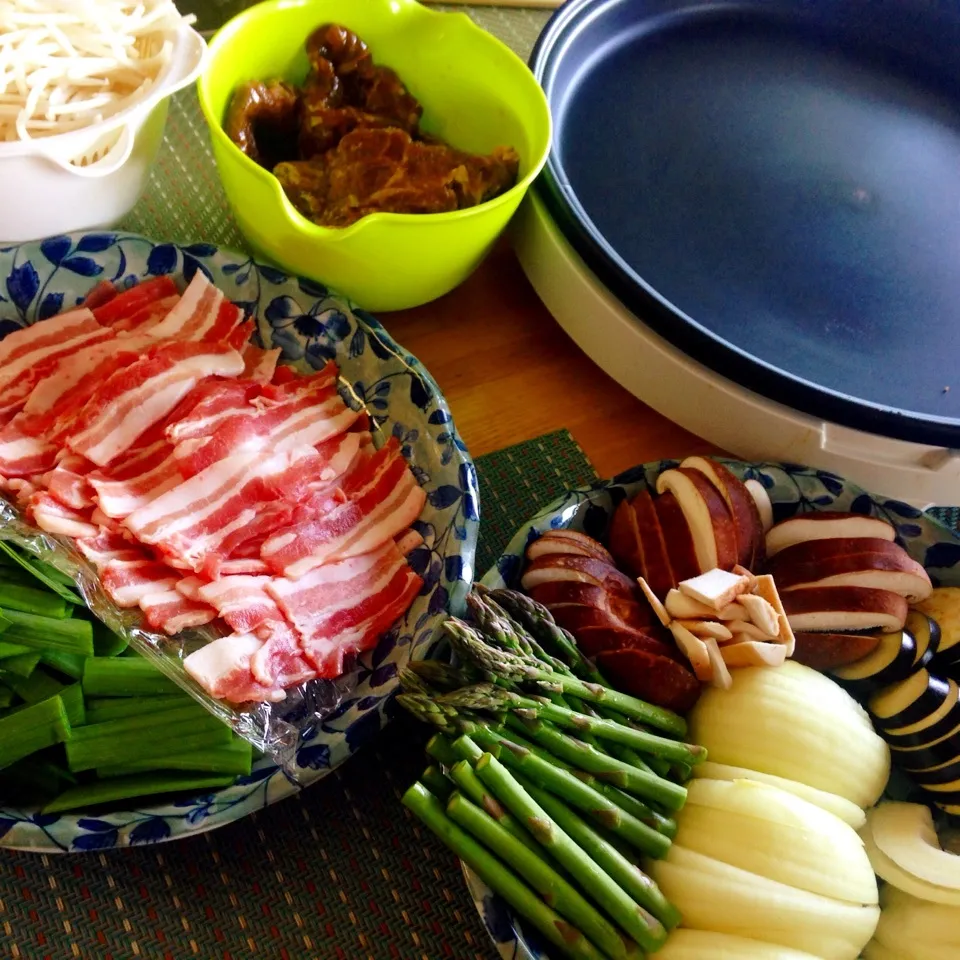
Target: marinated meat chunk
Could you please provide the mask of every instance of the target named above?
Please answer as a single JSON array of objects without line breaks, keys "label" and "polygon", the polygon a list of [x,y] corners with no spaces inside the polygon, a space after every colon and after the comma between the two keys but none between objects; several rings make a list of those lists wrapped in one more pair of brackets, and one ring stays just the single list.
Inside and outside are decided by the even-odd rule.
[{"label": "marinated meat chunk", "polygon": [[344,137],[335,149],[313,160],[280,164],[274,171],[293,203],[309,219],[324,226],[345,226],[368,214],[376,212],[427,213],[445,212],[472,206],[503,191],[516,179],[518,160],[514,151],[501,147],[489,157],[474,157],[441,144],[430,144],[414,141],[402,129],[357,129]]},{"label": "marinated meat chunk", "polygon": [[226,132],[241,150],[257,162],[270,169],[277,163],[296,156],[296,139],[300,124],[300,96],[296,88],[279,79],[265,82],[253,82],[242,85],[234,94],[228,110],[225,125]]},{"label": "marinated meat chunk", "polygon": [[224,127],[239,147],[276,175],[295,207],[310,220],[323,226],[342,227],[374,212],[435,213],[465,208],[484,202],[508,190],[516,181],[520,159],[511,147],[498,147],[488,156],[475,156],[454,148],[419,130],[422,108],[393,69],[375,64],[367,46],[356,34],[337,24],[324,24],[309,36],[305,45],[310,70],[300,90],[282,81],[247,84],[236,91]]}]

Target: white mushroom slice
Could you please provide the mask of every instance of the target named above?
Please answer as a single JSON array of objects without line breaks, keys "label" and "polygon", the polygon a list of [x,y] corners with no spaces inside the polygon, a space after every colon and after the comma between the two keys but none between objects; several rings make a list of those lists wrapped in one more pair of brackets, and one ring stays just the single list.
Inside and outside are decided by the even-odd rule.
[{"label": "white mushroom slice", "polygon": [[696,677],[703,682],[711,682],[713,678],[713,669],[706,643],[703,639],[697,637],[681,624],[676,621],[672,621],[669,628],[678,647],[690,663]]},{"label": "white mushroom slice", "polygon": [[783,645],[754,641],[748,641],[739,643],[726,645],[721,648],[721,653],[727,666],[733,668],[756,666],[765,666],[774,667],[781,666],[786,660],[786,649]]},{"label": "white mushroom slice", "polygon": [[704,638],[710,637],[721,642],[731,640],[734,635],[726,625],[715,621],[705,620],[678,620],[672,622],[678,622],[696,636]]},{"label": "white mushroom slice", "polygon": [[704,640],[713,673],[712,684],[720,689],[729,690],[732,686],[733,681],[719,646],[715,638],[709,637]]},{"label": "white mushroom slice", "polygon": [[710,608],[715,612],[730,604],[751,587],[751,577],[737,575],[721,569],[713,569],[696,577],[682,581],[679,585],[680,592]]},{"label": "white mushroom slice", "polygon": [[777,637],[777,633],[771,633],[765,630],[754,623],[749,621],[731,621],[729,624],[732,634],[741,640],[753,639],[763,641],[774,641]]},{"label": "white mushroom slice", "polygon": [[755,594],[744,594],[739,601],[749,614],[751,622],[761,629],[768,637],[778,637],[780,630],[779,616],[775,608],[765,599]]},{"label": "white mushroom slice", "polygon": [[787,647],[786,655],[788,659],[793,656],[796,644],[793,628],[785,611],[774,580],[773,576],[766,574],[757,577],[756,595],[762,597],[776,610],[780,623],[780,629],[776,640]]},{"label": "white mushroom slice", "polygon": [[682,619],[709,619],[717,616],[717,612],[706,605],[682,593],[678,589],[674,588],[667,593],[665,600],[665,608],[671,618]]},{"label": "white mushroom slice", "polygon": [[671,621],[670,615],[667,611],[663,604],[652,590],[647,582],[643,577],[638,577],[638,583],[644,595],[648,601],[654,613],[663,626],[668,627]]}]

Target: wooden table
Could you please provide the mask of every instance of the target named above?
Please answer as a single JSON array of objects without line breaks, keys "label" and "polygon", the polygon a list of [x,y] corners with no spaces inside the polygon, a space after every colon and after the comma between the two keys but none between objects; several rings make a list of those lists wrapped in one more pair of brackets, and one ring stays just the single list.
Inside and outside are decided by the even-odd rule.
[{"label": "wooden table", "polygon": [[639,462],[717,451],[714,447],[660,415],[628,393],[594,364],[555,322],[533,290],[508,244],[503,242],[463,285],[439,300],[419,308],[379,316],[395,338],[423,362],[439,384],[450,405],[460,432],[474,457],[562,428],[568,429],[601,476],[609,476]]}]

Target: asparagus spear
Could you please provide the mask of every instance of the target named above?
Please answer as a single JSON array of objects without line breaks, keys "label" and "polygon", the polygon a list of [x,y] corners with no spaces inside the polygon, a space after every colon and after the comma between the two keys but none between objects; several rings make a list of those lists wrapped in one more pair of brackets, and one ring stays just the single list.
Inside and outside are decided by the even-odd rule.
[{"label": "asparagus spear", "polygon": [[[449,775],[461,792],[482,809],[519,842],[530,849],[536,849],[536,843],[514,817],[493,797],[476,775],[470,761],[462,760],[450,767]],[[480,756],[482,752],[477,748]]]},{"label": "asparagus spear", "polygon": [[521,592],[505,589],[490,591],[489,596],[517,622],[539,641],[541,645],[567,664],[575,676],[587,681],[605,686],[609,685],[598,669],[580,650],[571,634],[556,624],[552,615],[546,607]]},{"label": "asparagus spear", "polygon": [[572,773],[544,760],[522,746],[482,728],[470,735],[477,745],[492,753],[498,750],[503,763],[513,771],[525,774],[536,783],[574,807],[581,810],[603,827],[637,849],[656,857],[664,857],[670,845],[670,840],[630,814]]},{"label": "asparagus spear", "polygon": [[452,741],[442,733],[437,733],[431,737],[426,746],[426,751],[429,757],[445,767],[451,767],[458,762],[460,758],[453,750],[452,745]]},{"label": "asparagus spear", "polygon": [[[594,781],[591,785],[618,805],[652,826],[657,819],[653,810],[642,801],[636,799],[637,795],[672,807],[685,802],[686,792],[684,788],[651,774],[636,769],[613,757],[598,753],[589,745],[564,735],[548,723],[536,720],[527,721],[510,715],[506,725],[512,729],[507,735],[513,741],[563,768],[571,770],[581,779],[579,772],[584,771],[592,775]],[[623,802],[621,798],[624,793],[636,803]],[[533,744],[518,739],[517,732],[522,737],[529,737]],[[537,745],[544,751],[536,750]]]},{"label": "asparagus spear", "polygon": [[623,714],[660,729],[671,735],[682,737],[686,732],[686,724],[682,717],[671,711],[651,705],[631,696],[597,684],[588,683],[551,670],[537,660],[498,649],[486,643],[476,631],[455,617],[444,622],[444,628],[458,652],[481,668],[488,676],[535,682],[544,691],[568,693],[587,701],[607,704]]},{"label": "asparagus spear", "polygon": [[[512,731],[508,734],[510,742],[529,751],[533,754],[565,771],[571,771],[579,782],[591,788],[625,812],[670,839],[675,837],[677,829],[675,821],[653,810],[637,798],[601,781],[589,774],[578,771],[546,750]],[[462,736],[452,743],[452,748],[460,758],[474,764],[483,751],[469,736]],[[486,740],[486,749],[501,759],[506,734],[496,739],[487,735],[482,735]]]},{"label": "asparagus spear", "polygon": [[449,779],[443,774],[439,768],[434,765],[430,765],[422,772],[420,780],[440,801],[447,802],[454,792],[455,788]]},{"label": "asparagus spear", "polygon": [[3,635],[5,640],[40,650],[50,649],[89,657],[93,655],[93,631],[91,623],[84,620],[68,618],[57,619],[14,610],[6,609],[3,613],[4,618],[10,621],[10,625]]},{"label": "asparagus spear", "polygon": [[642,957],[637,945],[631,942],[573,887],[534,851],[529,850],[508,833],[490,816],[456,791],[447,803],[446,811],[449,817],[470,833],[504,862],[510,864],[543,898],[550,906],[576,926],[613,960],[625,960]]},{"label": "asparagus spear", "polygon": [[439,801],[421,783],[415,783],[403,796],[402,802],[492,889],[501,896],[521,915],[540,931],[546,939],[571,960],[605,960],[602,953],[579,931],[543,902],[539,896],[471,836],[448,817]]},{"label": "asparagus spear", "polygon": [[[509,740],[482,724],[467,718],[453,707],[425,696],[412,694],[400,694],[396,701],[420,720],[438,727],[445,735],[455,738],[464,735],[475,735],[486,750],[497,753],[504,744],[519,748],[536,757],[536,751],[529,744],[518,744],[515,737]],[[668,838],[676,834],[675,822],[662,816],[644,805],[638,808],[634,805],[640,802],[610,785],[599,783],[596,779],[585,774],[569,772],[569,766],[552,757],[546,758],[546,751],[544,757],[537,757],[541,763],[565,775],[570,789],[589,788],[592,795],[607,808],[631,814],[640,824],[650,826]],[[594,809],[594,801],[582,800],[588,812]]]},{"label": "asparagus spear", "polygon": [[680,913],[664,896],[654,881],[645,874],[608,840],[599,833],[560,800],[520,776],[516,779],[572,839],[639,904],[656,916],[670,930],[681,921]]},{"label": "asparagus spear", "polygon": [[492,712],[515,711],[523,718],[547,720],[565,729],[589,733],[601,739],[608,739],[669,761],[691,764],[702,762],[706,759],[706,751],[703,747],[661,737],[613,721],[587,716],[558,706],[542,698],[525,697],[492,684],[476,684],[443,695],[440,699],[455,707],[471,710]]},{"label": "asparagus spear", "polygon": [[644,951],[654,952],[665,943],[667,932],[663,925],[647,911],[641,907],[570,838],[517,782],[508,769],[488,752],[477,761],[475,769],[478,776],[507,808],[516,816],[572,877]]}]

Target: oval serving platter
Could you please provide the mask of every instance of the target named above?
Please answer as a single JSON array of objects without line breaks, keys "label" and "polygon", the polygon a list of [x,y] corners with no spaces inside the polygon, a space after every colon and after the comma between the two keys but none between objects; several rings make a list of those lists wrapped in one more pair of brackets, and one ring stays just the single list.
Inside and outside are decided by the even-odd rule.
[{"label": "oval serving platter", "polygon": [[[926,566],[935,585],[960,586],[960,536],[938,521],[907,504],[875,496],[832,473],[793,464],[765,463],[752,464],[719,458],[741,479],[755,478],[764,485],[772,501],[776,523],[798,513],[814,511],[847,511],[881,517],[896,526],[899,541],[914,559]],[[494,566],[485,573],[481,582],[490,588],[517,587],[527,545],[547,530],[569,527],[603,540],[615,509],[623,499],[633,496],[646,486],[653,490],[656,477],[664,470],[679,465],[677,460],[661,460],[634,467],[611,479],[571,491],[542,509],[515,534]],[[467,867],[463,867],[467,889],[485,926],[504,960],[548,960],[549,954],[539,934],[516,917],[506,903],[494,893]]]},{"label": "oval serving platter", "polygon": [[[333,711],[301,734],[295,759],[301,787],[321,778],[351,756],[384,726],[401,666],[426,652],[439,617],[460,605],[472,580],[479,514],[476,472],[439,388],[417,359],[402,349],[373,317],[316,283],[290,277],[276,269],[204,242],[180,246],[125,233],[99,232],[49,238],[41,242],[0,248],[0,336],[73,307],[102,279],[122,286],[148,276],[170,275],[188,282],[198,269],[256,320],[258,337],[265,348],[282,347],[282,361],[307,372],[335,359],[341,370],[340,389],[347,403],[366,403],[380,438],[396,435],[418,481],[427,490],[427,504],[416,526],[425,543],[410,554],[410,564],[424,578],[424,587],[405,617],[360,661],[345,685],[348,691]],[[250,776],[239,777],[234,785],[196,797],[106,813],[47,815],[0,806],[0,847],[52,852],[87,851],[170,840],[220,827],[293,794],[298,789],[271,760],[261,759]]]}]

